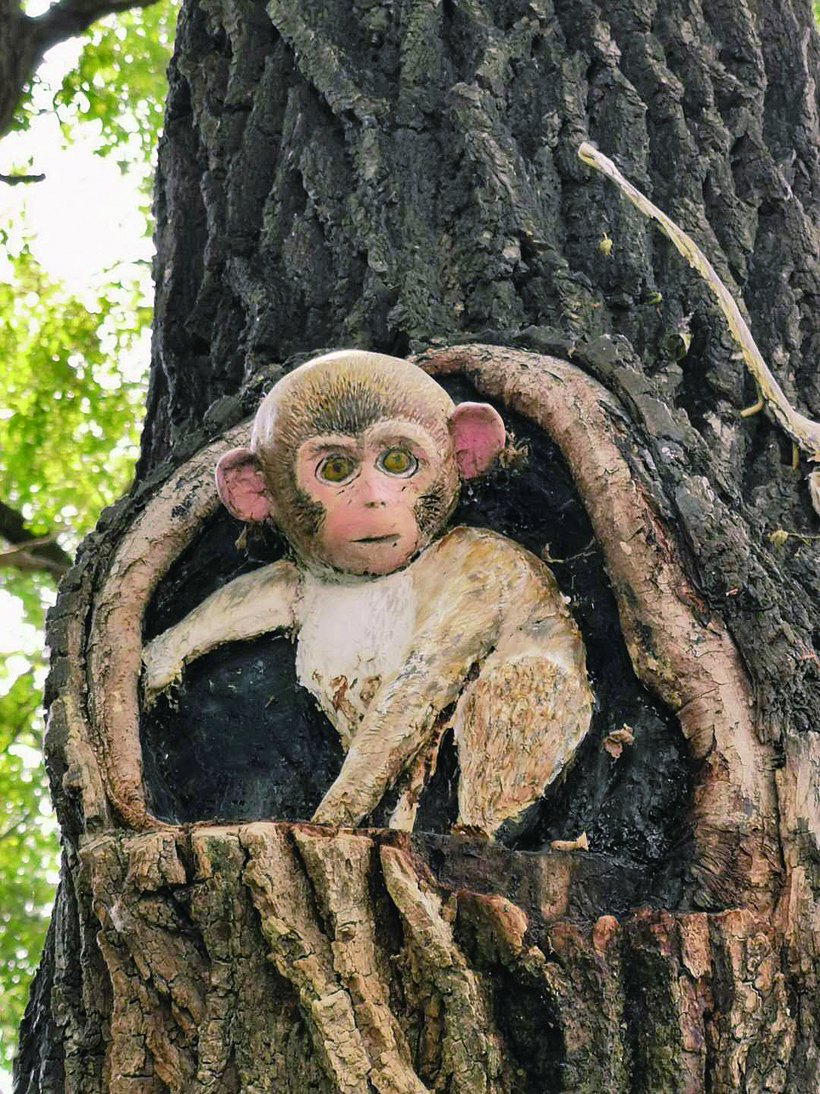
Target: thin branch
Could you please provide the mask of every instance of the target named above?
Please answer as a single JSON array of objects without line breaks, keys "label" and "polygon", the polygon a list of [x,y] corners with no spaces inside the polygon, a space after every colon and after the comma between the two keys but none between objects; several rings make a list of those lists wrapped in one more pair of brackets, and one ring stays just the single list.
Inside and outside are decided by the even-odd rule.
[{"label": "thin branch", "polygon": [[94,22],[105,15],[151,6],[157,0],[61,0],[41,15],[31,20],[34,34],[40,55],[53,45],[83,32]]},{"label": "thin branch", "polygon": [[57,545],[53,536],[39,537],[25,528],[25,518],[17,511],[0,501],[0,536],[12,545],[11,550],[0,552],[0,567],[12,567],[27,571],[40,571],[49,572],[59,576],[66,572],[73,564],[71,556]]},{"label": "thin branch", "polygon": [[[13,568],[26,572],[42,572],[51,573],[58,577],[66,573],[70,565],[39,556],[24,548],[16,548],[0,551],[0,568]],[[53,542],[50,536],[47,542]]]},{"label": "thin branch", "polygon": [[11,186],[22,184],[35,183],[43,181],[46,177],[45,174],[27,175],[20,174],[12,175],[0,174],[0,182],[4,183]]},{"label": "thin branch", "polygon": [[644,215],[657,221],[664,232],[691,266],[700,273],[714,293],[732,334],[740,348],[748,368],[756,383],[760,399],[764,400],[773,417],[795,444],[814,462],[820,462],[820,424],[801,414],[792,407],[764,360],[735,301],[702,251],[687,234],[641,192],[625,179],[611,160],[586,142],[579,145],[578,154],[580,159],[609,177]]},{"label": "thin branch", "polygon": [[[157,0],[61,0],[40,16],[32,17],[23,14],[20,0],[0,0],[0,70],[4,74],[0,84],[0,136],[8,131],[24,89],[31,81],[46,51],[56,44],[82,33],[95,21],[105,15],[151,6]],[[0,180],[13,185],[24,179],[17,176],[0,176]],[[37,181],[36,176],[28,176],[24,181]]]},{"label": "thin branch", "polygon": [[[55,537],[48,535],[35,538],[26,543],[26,547],[30,549],[55,542]],[[13,547],[7,550],[0,550],[0,559],[14,554],[18,551],[19,547]]]}]

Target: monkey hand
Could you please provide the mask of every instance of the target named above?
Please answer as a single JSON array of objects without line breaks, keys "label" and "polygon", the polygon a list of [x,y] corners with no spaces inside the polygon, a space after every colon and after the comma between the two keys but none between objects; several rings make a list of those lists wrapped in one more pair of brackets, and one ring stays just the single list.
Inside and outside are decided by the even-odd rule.
[{"label": "monkey hand", "polygon": [[178,644],[168,641],[170,631],[149,643],[143,650],[142,659],[144,667],[143,682],[143,698],[145,707],[152,705],[156,698],[181,676],[184,661],[180,654]]},{"label": "monkey hand", "polygon": [[354,827],[362,820],[364,815],[361,811],[361,807],[344,791],[334,794],[331,787],[312,817],[314,823],[331,826],[342,827]]},{"label": "monkey hand", "polygon": [[476,651],[476,646],[471,642],[471,657],[457,656],[430,682],[424,659],[412,655],[412,661],[393,679],[386,682],[355,734],[339,774],[321,801],[312,818],[313,822],[333,826],[358,826],[379,804],[385,793],[400,775],[428,745],[435,734],[438,716],[456,697]]},{"label": "monkey hand", "polygon": [[385,792],[429,738],[434,720],[434,709],[426,706],[413,717],[411,697],[402,696],[409,701],[397,705],[398,709],[392,711],[393,717],[385,716],[386,710],[376,710],[362,722],[352,742],[339,775],[327,792],[311,818],[316,823],[332,826],[354,827],[359,825],[380,802]]},{"label": "monkey hand", "polygon": [[146,645],[142,657],[145,668],[143,683],[144,704],[149,707],[159,694],[180,678],[185,664],[225,643],[245,640],[269,632],[294,629],[292,606],[297,582],[297,571],[291,562],[281,560],[234,579],[214,592],[180,622]]}]

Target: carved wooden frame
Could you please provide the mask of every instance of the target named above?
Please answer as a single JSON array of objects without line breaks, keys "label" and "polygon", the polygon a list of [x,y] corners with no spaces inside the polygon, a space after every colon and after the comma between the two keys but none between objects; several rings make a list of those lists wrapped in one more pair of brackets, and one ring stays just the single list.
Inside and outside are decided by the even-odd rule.
[{"label": "carved wooden frame", "polygon": [[[677,716],[697,767],[689,819],[694,840],[690,897],[703,906],[743,905],[765,912],[776,899],[780,872],[776,835],[768,826],[776,813],[774,780],[756,731],[753,690],[722,619],[708,614],[687,578],[675,545],[653,501],[628,420],[617,400],[579,368],[565,361],[524,351],[475,344],[431,351],[416,361],[432,375],[464,373],[484,397],[493,398],[537,423],[563,451],[601,547],[618,607],[624,638],[638,678]],[[218,503],[212,472],[217,459],[248,433],[245,422],[202,450],[167,480],[121,540],[94,605],[86,649],[83,621],[74,621],[69,632],[70,677],[50,712],[66,733],[67,780],[81,791],[87,826],[106,829],[114,826],[114,812],[132,829],[172,828],[151,815],[145,801],[139,733],[139,685],[143,613],[157,584]]]}]

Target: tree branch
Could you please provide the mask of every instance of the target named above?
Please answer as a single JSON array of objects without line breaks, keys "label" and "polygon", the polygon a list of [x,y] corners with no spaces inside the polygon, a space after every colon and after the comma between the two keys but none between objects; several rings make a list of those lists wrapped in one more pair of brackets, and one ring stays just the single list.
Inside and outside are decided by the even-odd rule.
[{"label": "tree branch", "polygon": [[23,13],[19,0],[0,0],[0,137],[8,131],[23,91],[33,77],[45,52],[54,45],[81,33],[102,16],[141,7],[151,6],[157,0],[61,0],[42,15],[32,18]]},{"label": "tree branch", "polygon": [[83,32],[94,22],[103,16],[128,10],[137,7],[149,7],[157,0],[61,0],[42,15],[31,20],[34,30],[34,36],[41,51],[40,55],[53,45]]},{"label": "tree branch", "polygon": [[0,182],[10,185],[17,185],[27,183],[33,183],[42,181],[46,178],[45,174],[27,175],[23,174],[13,175],[0,174]]},{"label": "tree branch", "polygon": [[0,551],[0,567],[12,566],[20,570],[48,572],[60,576],[72,566],[72,557],[57,544],[52,536],[39,537],[25,528],[25,518],[18,512],[0,501],[0,536],[12,545],[11,550]]},{"label": "tree branch", "polygon": [[763,358],[737,304],[700,248],[680,227],[622,175],[611,160],[585,141],[578,149],[578,156],[585,163],[600,171],[617,184],[623,193],[645,216],[654,219],[682,256],[704,279],[716,297],[733,337],[739,346],[748,369],[754,379],[759,397],[755,405],[740,413],[745,418],[768,406],[774,419],[811,462],[820,462],[820,425],[794,409]]}]

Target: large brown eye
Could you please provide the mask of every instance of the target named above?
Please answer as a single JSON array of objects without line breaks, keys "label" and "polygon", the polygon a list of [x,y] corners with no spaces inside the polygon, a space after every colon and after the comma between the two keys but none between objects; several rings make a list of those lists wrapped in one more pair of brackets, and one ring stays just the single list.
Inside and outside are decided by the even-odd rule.
[{"label": "large brown eye", "polygon": [[322,461],[317,469],[317,477],[331,483],[341,483],[348,479],[354,472],[356,464],[351,457],[335,454],[327,457]]},{"label": "large brown eye", "polygon": [[418,461],[410,452],[403,448],[393,447],[382,453],[377,460],[377,466],[382,470],[391,475],[410,477],[418,467]]}]

